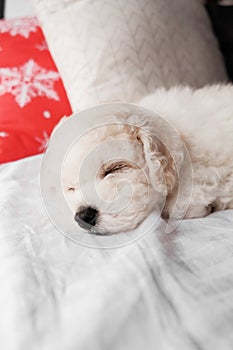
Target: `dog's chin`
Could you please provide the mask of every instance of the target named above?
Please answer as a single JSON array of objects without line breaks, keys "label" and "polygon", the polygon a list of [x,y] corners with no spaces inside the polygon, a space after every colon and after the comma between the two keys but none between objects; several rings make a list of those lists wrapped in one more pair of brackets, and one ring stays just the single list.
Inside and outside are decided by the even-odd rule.
[{"label": "dog's chin", "polygon": [[78,226],[83,230],[84,233],[95,235],[103,236],[116,234],[120,232],[120,228],[119,230],[113,229],[106,229],[102,227],[86,225],[86,227],[82,227]]},{"label": "dog's chin", "polygon": [[88,234],[96,235],[101,236],[113,235],[118,233],[121,231],[119,230],[116,231],[114,230],[111,231],[111,230],[99,228],[99,229],[96,227],[92,227],[94,228],[87,228],[89,229],[85,228],[87,229],[82,228],[82,230]]},{"label": "dog's chin", "polygon": [[118,233],[116,232],[112,232],[106,229],[106,230],[102,228],[98,228],[98,226],[94,226],[96,227],[89,228],[85,230],[87,234],[88,233],[94,235],[102,236],[111,235],[115,233]]},{"label": "dog's chin", "polygon": [[119,233],[119,231],[113,231],[111,232],[110,230],[98,229],[97,228],[89,231],[87,231],[91,234],[92,234],[100,236],[104,236],[113,235]]},{"label": "dog's chin", "polygon": [[110,228],[100,227],[97,226],[86,229],[85,230],[87,233],[95,235],[104,236],[115,235],[121,233],[126,233],[134,230],[135,229],[140,225],[143,220],[140,221],[133,225],[132,223],[129,225],[123,225],[121,226],[116,224],[115,226]]}]

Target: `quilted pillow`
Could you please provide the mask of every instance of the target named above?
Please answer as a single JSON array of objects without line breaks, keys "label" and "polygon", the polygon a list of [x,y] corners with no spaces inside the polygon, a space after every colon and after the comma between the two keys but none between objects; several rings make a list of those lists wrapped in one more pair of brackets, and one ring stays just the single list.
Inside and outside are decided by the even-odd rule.
[{"label": "quilted pillow", "polygon": [[0,163],[16,160],[20,158],[43,152],[45,148],[51,132],[54,126],[62,116],[71,114],[71,109],[60,77],[46,45],[45,39],[36,18],[24,18],[10,20],[0,21]]},{"label": "quilted pillow", "polygon": [[117,100],[128,101],[137,101],[158,87],[163,86],[167,87],[177,84],[188,84],[194,87],[200,87],[208,83],[220,82],[227,79],[221,55],[218,48],[216,40],[212,32],[208,17],[202,4],[196,0],[107,0],[34,0],[53,57],[58,67],[68,94],[73,109],[82,108],[98,103]]}]

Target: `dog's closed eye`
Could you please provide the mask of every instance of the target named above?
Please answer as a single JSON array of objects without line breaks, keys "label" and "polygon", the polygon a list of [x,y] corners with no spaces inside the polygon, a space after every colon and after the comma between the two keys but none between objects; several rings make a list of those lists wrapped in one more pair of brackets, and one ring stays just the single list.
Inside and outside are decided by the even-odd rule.
[{"label": "dog's closed eye", "polygon": [[130,165],[128,163],[124,162],[116,162],[118,163],[107,164],[103,165],[100,171],[100,177],[103,178],[110,174],[112,174],[122,172],[130,167]]},{"label": "dog's closed eye", "polygon": [[68,187],[67,190],[69,192],[74,192],[75,190],[75,188],[73,187]]}]

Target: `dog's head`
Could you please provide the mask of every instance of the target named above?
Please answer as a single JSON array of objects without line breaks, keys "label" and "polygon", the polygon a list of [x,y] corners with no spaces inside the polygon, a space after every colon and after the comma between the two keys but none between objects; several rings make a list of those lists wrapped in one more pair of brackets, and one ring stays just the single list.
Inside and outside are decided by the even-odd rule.
[{"label": "dog's head", "polygon": [[81,227],[94,233],[104,234],[130,230],[136,227],[156,208],[162,209],[167,196],[173,192],[177,184],[177,175],[182,159],[182,145],[176,132],[164,119],[151,117],[143,114],[135,115],[128,113],[123,113],[116,116],[116,122],[106,123],[87,131],[69,149],[62,165],[62,187],[67,202],[73,213],[74,218]]}]

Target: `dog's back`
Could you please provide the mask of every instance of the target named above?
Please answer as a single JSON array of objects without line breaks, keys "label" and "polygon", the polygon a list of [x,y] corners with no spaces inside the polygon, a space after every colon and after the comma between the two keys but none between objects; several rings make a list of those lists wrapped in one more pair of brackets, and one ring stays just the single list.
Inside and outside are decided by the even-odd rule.
[{"label": "dog's back", "polygon": [[194,183],[193,200],[198,202],[203,200],[208,205],[212,203],[218,209],[233,208],[233,85],[215,85],[213,86],[207,86],[197,90],[194,90],[189,87],[174,87],[169,90],[163,89],[159,89],[153,94],[146,97],[140,101],[141,105],[156,111],[162,116],[174,125],[184,141],[189,151],[194,172]]}]

